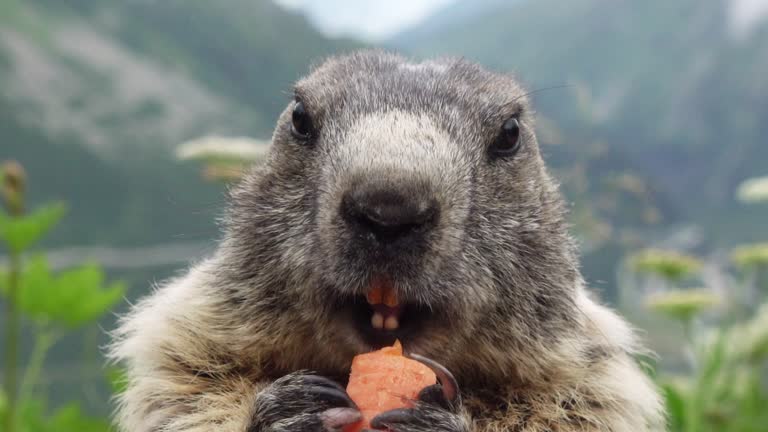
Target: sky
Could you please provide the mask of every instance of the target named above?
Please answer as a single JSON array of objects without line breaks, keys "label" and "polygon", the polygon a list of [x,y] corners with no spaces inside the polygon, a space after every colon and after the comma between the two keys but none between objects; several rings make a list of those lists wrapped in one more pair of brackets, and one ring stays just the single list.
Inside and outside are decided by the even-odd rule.
[{"label": "sky", "polygon": [[737,37],[742,37],[749,33],[750,29],[768,14],[768,0],[731,0],[730,22],[732,31]]},{"label": "sky", "polygon": [[[333,36],[351,36],[372,42],[381,41],[415,24],[440,8],[452,3],[454,0],[275,0],[279,4],[289,8],[303,11],[313,23],[324,33]],[[731,8],[728,18],[732,33],[738,37],[745,36],[753,26],[768,13],[768,0],[730,0]],[[456,1],[474,1],[472,0],[455,0]]]},{"label": "sky", "polygon": [[317,27],[326,34],[335,36],[348,35],[354,36],[371,42],[380,41],[418,22],[439,8],[448,4],[453,0],[274,0],[279,4],[289,8],[303,10]]}]

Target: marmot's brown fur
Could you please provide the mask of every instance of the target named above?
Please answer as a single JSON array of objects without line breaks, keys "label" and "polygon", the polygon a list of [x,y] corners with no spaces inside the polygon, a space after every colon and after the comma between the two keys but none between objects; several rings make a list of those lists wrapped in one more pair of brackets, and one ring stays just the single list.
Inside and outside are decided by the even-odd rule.
[{"label": "marmot's brown fur", "polygon": [[[462,60],[450,59],[411,64],[397,55],[369,51],[329,59],[295,85],[295,96],[277,122],[269,158],[232,191],[223,240],[215,254],[137,304],[117,329],[110,356],[127,366],[128,387],[120,397],[117,421],[124,432],[178,432],[329,431],[357,418],[342,388],[353,356],[400,338],[406,350],[433,359],[453,373],[460,387],[460,397],[449,401],[427,396],[413,409],[384,416],[381,421],[394,431],[561,431],[663,431],[663,412],[657,391],[632,359],[638,348],[630,327],[588,293],[578,269],[577,253],[564,221],[565,210],[555,182],[544,167],[534,133],[534,117],[523,89],[513,79]],[[394,308],[365,301],[374,283],[398,294]]]}]

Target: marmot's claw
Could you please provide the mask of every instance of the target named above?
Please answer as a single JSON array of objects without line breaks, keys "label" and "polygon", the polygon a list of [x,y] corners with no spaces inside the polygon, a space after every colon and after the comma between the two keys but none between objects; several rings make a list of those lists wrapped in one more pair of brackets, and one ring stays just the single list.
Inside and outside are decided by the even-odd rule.
[{"label": "marmot's claw", "polygon": [[248,432],[264,431],[275,432],[338,432],[346,425],[360,420],[361,416],[356,405],[341,386],[330,379],[300,371],[282,377],[261,391],[256,398],[253,416]]},{"label": "marmot's claw", "polygon": [[390,425],[398,423],[411,423],[416,417],[416,413],[414,409],[404,408],[400,408],[398,409],[394,409],[380,414],[373,418],[370,423],[373,428],[380,429],[387,429]]},{"label": "marmot's claw", "polygon": [[418,395],[418,401],[438,406],[444,409],[451,410],[453,409],[454,401],[451,401],[446,398],[442,385],[436,384],[423,388]]},{"label": "marmot's claw", "polygon": [[341,385],[334,381],[328,378],[322,376],[316,375],[306,375],[302,377],[304,384],[308,385],[312,385],[326,387],[336,389],[344,392],[345,390]]},{"label": "marmot's claw", "polygon": [[[417,354],[406,354],[407,357],[420,362],[429,367],[436,375],[445,400],[451,403],[455,403],[459,396],[459,386],[453,374],[446,368],[435,361]],[[419,399],[427,402],[431,402],[431,400],[425,399],[434,397],[434,390],[430,390],[430,388],[435,386],[431,386],[424,389],[419,395]]]},{"label": "marmot's claw", "polygon": [[413,408],[403,408],[387,411],[378,415],[371,420],[371,427],[379,429],[385,429],[392,432],[467,432],[470,430],[467,422],[461,415],[454,413],[433,405],[424,404],[420,404]]},{"label": "marmot's claw", "polygon": [[326,429],[331,431],[340,429],[345,426],[360,421],[362,417],[361,413],[357,409],[347,408],[331,408],[319,414],[320,419],[323,425]]},{"label": "marmot's claw", "polygon": [[335,389],[318,386],[309,386],[305,388],[306,394],[312,399],[317,401],[326,402],[332,406],[339,407],[343,407],[345,406],[357,410],[357,406],[347,394],[346,392]]}]

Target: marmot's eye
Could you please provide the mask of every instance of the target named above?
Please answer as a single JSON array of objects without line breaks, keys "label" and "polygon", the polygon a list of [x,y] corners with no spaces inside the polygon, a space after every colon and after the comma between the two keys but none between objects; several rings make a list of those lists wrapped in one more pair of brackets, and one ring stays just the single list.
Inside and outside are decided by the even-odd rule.
[{"label": "marmot's eye", "polygon": [[303,102],[297,100],[292,113],[292,121],[291,132],[296,139],[303,140],[307,140],[311,137],[312,129],[312,124],[310,116],[306,111]]},{"label": "marmot's eye", "polygon": [[511,117],[505,121],[498,136],[490,148],[491,155],[495,157],[509,157],[515,155],[518,151],[521,145],[520,140],[520,127],[517,117]]}]

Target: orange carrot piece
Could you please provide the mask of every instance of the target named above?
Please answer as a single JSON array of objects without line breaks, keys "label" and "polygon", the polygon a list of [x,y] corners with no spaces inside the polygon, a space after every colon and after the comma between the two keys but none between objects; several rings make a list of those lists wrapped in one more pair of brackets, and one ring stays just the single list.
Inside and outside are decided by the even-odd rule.
[{"label": "orange carrot piece", "polygon": [[394,346],[369,353],[356,356],[353,360],[347,392],[352,399],[358,405],[364,420],[344,428],[344,432],[358,432],[365,428],[370,428],[370,420],[377,415],[388,410],[411,407],[419,392],[424,388],[437,382],[434,372],[422,363],[404,357],[400,342],[396,341]]}]

